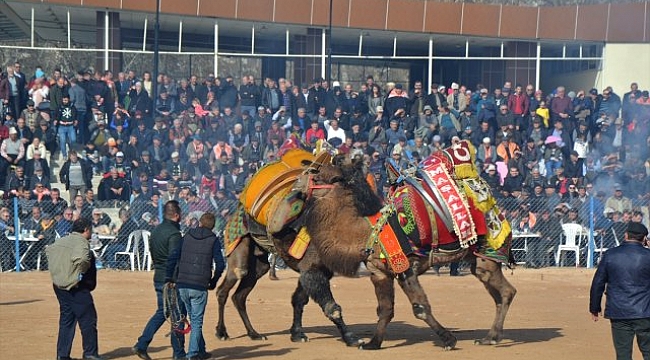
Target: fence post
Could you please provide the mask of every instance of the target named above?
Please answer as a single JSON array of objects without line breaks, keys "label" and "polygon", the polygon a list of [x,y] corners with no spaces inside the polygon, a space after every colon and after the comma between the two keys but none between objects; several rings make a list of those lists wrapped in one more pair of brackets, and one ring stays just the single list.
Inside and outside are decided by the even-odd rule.
[{"label": "fence post", "polygon": [[[594,202],[593,195],[590,195],[589,202],[589,236],[588,245],[587,264],[587,268],[594,268],[594,250],[595,246],[594,233]],[[602,252],[601,255],[602,257]]]},{"label": "fence post", "polygon": [[158,211],[159,223],[162,223],[163,219],[163,212],[162,199],[159,199],[158,202]]},{"label": "fence post", "polygon": [[21,231],[20,226],[18,206],[18,198],[17,196],[13,198],[14,216],[14,224],[15,246],[15,271],[20,273],[20,237]]}]

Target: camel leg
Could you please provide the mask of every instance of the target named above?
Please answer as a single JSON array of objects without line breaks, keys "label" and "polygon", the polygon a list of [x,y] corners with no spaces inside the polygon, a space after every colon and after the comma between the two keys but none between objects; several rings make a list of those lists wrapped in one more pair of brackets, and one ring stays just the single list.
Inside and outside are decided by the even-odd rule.
[{"label": "camel leg", "polygon": [[259,258],[253,258],[251,261],[250,268],[254,268],[255,272],[251,271],[247,272],[246,276],[242,278],[238,287],[231,299],[241,318],[247,331],[247,334],[251,340],[267,340],[266,336],[260,335],[253,327],[247,314],[246,301],[247,297],[256,285],[257,281],[269,271],[269,264]]},{"label": "camel leg", "polygon": [[372,339],[368,342],[360,345],[359,349],[375,350],[380,348],[385,336],[387,327],[394,316],[394,305],[395,289],[392,275],[388,274],[386,270],[386,266],[382,263],[383,268],[379,268],[369,261],[365,264],[371,273],[370,277],[374,287],[378,303],[377,311],[378,319],[377,327]]},{"label": "camel leg", "polygon": [[503,274],[501,264],[496,262],[476,257],[476,261],[471,265],[471,271],[483,284],[494,300],[496,307],[496,316],[491,328],[485,338],[476,340],[474,344],[485,345],[495,345],[501,340],[504,322],[510,305],[516,294],[516,290],[507,280]]},{"label": "camel leg", "polygon": [[228,266],[224,279],[218,287],[216,293],[218,304],[218,323],[215,330],[216,330],[215,336],[221,340],[226,340],[230,338],[227,332],[224,319],[225,307],[228,296],[230,291],[235,285],[239,280],[235,274],[232,267]]},{"label": "camel leg", "polygon": [[300,273],[300,281],[307,294],[320,306],[324,313],[338,328],[346,345],[351,346],[358,346],[361,340],[348,330],[347,326],[344,322],[340,305],[336,303],[331,292],[330,281],[333,275],[329,270],[313,268]]},{"label": "camel leg", "polygon": [[308,342],[309,340],[308,336],[304,332],[302,326],[302,320],[304,308],[309,301],[309,295],[302,286],[300,281],[298,281],[297,287],[294,292],[291,300],[293,308],[293,323],[290,330],[291,338],[291,342]]},{"label": "camel leg", "polygon": [[279,279],[276,274],[276,270],[277,256],[276,254],[271,254],[269,255],[270,259],[270,266],[269,279],[272,280],[279,280]]},{"label": "camel leg", "polygon": [[430,327],[440,338],[443,341],[445,350],[451,350],[455,348],[457,340],[453,334],[439,323],[434,317],[426,295],[418,280],[417,273],[418,263],[413,263],[412,270],[410,269],[398,276],[398,283],[403,290],[412,305],[413,311],[415,317],[426,322]]},{"label": "camel leg", "polygon": [[244,235],[237,247],[230,253],[226,260],[228,265],[226,270],[224,279],[218,287],[216,293],[218,304],[218,323],[215,329],[216,331],[215,335],[218,339],[223,340],[229,339],[225,324],[225,307],[229,293],[236,284],[240,280],[248,275],[248,270],[251,263],[251,240],[250,236]]}]

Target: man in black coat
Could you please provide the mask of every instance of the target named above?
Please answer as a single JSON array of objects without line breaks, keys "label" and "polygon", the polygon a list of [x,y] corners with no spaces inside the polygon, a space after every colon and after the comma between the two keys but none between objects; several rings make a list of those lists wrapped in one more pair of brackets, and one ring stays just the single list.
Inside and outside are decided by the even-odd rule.
[{"label": "man in black coat", "polygon": [[[195,229],[190,229],[180,241],[177,247],[173,249],[168,259],[166,273],[166,282],[176,283],[180,297],[188,312],[191,328],[191,332],[187,355],[187,359],[207,359],[212,356],[206,350],[202,332],[203,319],[208,296],[208,290],[214,289],[220,276],[225,268],[225,263],[222,256],[220,244],[216,236],[212,231],[215,225],[215,216],[211,213],[204,213],[200,219],[200,226]],[[216,265],[213,273],[212,268],[213,261]]]},{"label": "man in black coat", "polygon": [[595,274],[591,285],[589,311],[596,322],[602,310],[601,305],[601,298],[607,288],[607,298],[604,317],[610,319],[614,346],[616,351],[617,359],[632,359],[632,347],[635,334],[639,348],[644,359],[650,359],[650,249],[644,246],[648,246],[648,229],[640,223],[630,222],[625,233],[625,240],[620,246],[608,250],[604,255]]},{"label": "man in black coat", "polygon": [[[69,155],[69,159],[65,162],[61,168],[59,175],[60,182],[65,184],[66,190],[70,190],[70,202],[72,202],[77,194],[81,194],[85,193],[86,189],[92,189],[92,179],[93,173],[92,166],[86,161],[78,157],[76,150],[70,150]],[[80,166],[81,175],[81,179],[71,178],[71,166],[75,167]],[[76,172],[76,169],[72,170]]]}]

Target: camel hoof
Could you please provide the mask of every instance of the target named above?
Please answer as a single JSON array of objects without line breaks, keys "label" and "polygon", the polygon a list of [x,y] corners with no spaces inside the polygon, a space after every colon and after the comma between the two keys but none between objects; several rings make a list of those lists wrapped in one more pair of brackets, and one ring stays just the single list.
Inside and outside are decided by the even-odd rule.
[{"label": "camel hoof", "polygon": [[248,334],[249,338],[254,341],[265,341],[269,339],[265,336],[257,333],[253,334]]},{"label": "camel hoof", "polygon": [[378,350],[382,347],[381,346],[379,343],[372,341],[371,341],[367,343],[361,343],[358,347],[359,350]]},{"label": "camel hoof", "polygon": [[363,341],[351,332],[350,332],[343,334],[343,339],[347,346],[353,347],[357,347],[361,344],[363,344]]},{"label": "camel hoof", "polygon": [[457,343],[457,339],[456,338],[451,332],[447,331],[446,331],[440,335],[441,340],[443,340],[443,344],[444,344],[443,348],[446,352],[447,351],[455,349]]},{"label": "camel hoof", "polygon": [[498,343],[498,341],[494,339],[486,338],[482,339],[476,339],[474,342],[475,345],[497,345]]},{"label": "camel hoof", "polygon": [[303,333],[298,333],[294,334],[291,334],[291,341],[294,342],[300,342],[305,343],[309,342],[309,339],[307,335]]},{"label": "camel hoof", "polygon": [[216,328],[216,331],[215,336],[220,340],[224,341],[229,340],[229,336],[225,328],[221,329],[220,328]]}]

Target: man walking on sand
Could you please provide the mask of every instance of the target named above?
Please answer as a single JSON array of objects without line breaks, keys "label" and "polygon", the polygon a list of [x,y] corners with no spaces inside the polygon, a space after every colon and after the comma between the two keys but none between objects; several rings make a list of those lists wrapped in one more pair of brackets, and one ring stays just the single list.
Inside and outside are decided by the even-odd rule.
[{"label": "man walking on sand", "polygon": [[648,231],[646,227],[640,223],[630,222],[625,233],[625,241],[619,246],[608,250],[604,255],[595,274],[591,285],[589,310],[595,322],[601,312],[601,299],[605,289],[607,293],[607,299],[604,317],[610,319],[613,339],[617,360],[631,360],[633,341],[636,334],[638,346],[645,360],[650,360],[650,249],[646,248]]},{"label": "man walking on sand", "polygon": [[[206,351],[205,342],[202,332],[203,320],[208,297],[208,290],[213,290],[225,267],[225,263],[221,251],[221,245],[212,230],[215,224],[215,216],[211,213],[204,213],[200,219],[198,228],[192,229],[182,238],[179,245],[171,254],[168,261],[166,281],[175,284],[189,317],[191,328],[190,339],[187,354],[188,360],[199,360],[208,359],[213,356]],[[214,274],[212,270],[212,262],[216,263]]]},{"label": "man walking on sand", "polygon": [[[164,217],[163,222],[154,229],[150,238],[150,244],[151,254],[154,266],[154,287],[157,299],[157,309],[146,325],[137,343],[132,349],[135,354],[142,359],[151,360],[151,357],[147,354],[147,349],[155,334],[166,321],[163,306],[163,288],[165,284],[166,270],[168,258],[172,251],[178,247],[181,239],[180,225],[181,215],[181,210],[178,202],[174,200],[166,202],[163,209]],[[170,337],[173,350],[173,359],[184,359],[186,355],[184,348],[184,335],[175,332]]]}]

